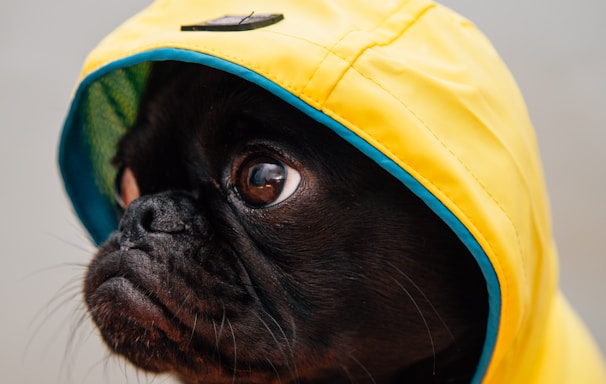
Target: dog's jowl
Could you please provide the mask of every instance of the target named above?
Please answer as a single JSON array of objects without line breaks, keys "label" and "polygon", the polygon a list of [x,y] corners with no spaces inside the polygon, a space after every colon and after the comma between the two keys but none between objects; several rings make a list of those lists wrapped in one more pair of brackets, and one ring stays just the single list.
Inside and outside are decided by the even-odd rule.
[{"label": "dog's jowl", "polygon": [[123,212],[118,229],[102,247],[89,269],[85,291],[87,304],[108,345],[141,367],[156,371],[175,371],[190,382],[373,382],[401,382],[406,378],[431,381],[446,378],[470,381],[483,343],[487,304],[485,284],[475,261],[445,225],[393,177],[333,133],[265,91],[241,79],[194,64],[158,63],[154,67],[135,125],[120,142],[113,164],[119,169],[116,187]]},{"label": "dog's jowl", "polygon": [[606,383],[601,355],[558,287],[556,250],[536,139],[517,85],[487,40],[469,21],[431,0],[366,1],[157,0],[104,39],[86,61],[62,135],[59,159],[66,190],[81,221],[98,247],[84,277],[84,297],[89,315],[110,350],[145,371],[169,374],[187,384],[338,383]]}]

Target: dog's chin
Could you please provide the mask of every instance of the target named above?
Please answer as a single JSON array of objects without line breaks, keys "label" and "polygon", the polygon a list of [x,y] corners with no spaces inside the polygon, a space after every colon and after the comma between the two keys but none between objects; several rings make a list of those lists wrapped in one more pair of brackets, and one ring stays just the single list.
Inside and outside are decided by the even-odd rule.
[{"label": "dog's chin", "polygon": [[[181,304],[166,302],[159,289],[167,289],[163,285],[158,288],[150,287],[149,278],[150,268],[155,268],[152,256],[138,249],[123,250],[118,249],[107,253],[100,253],[91,269],[87,278],[86,288],[86,299],[90,312],[106,343],[114,352],[123,356],[140,368],[152,372],[176,372],[183,377],[197,377],[190,382],[198,382],[202,375],[212,378],[212,383],[237,382],[233,364],[232,351],[222,351],[222,343],[217,340],[205,340],[203,336],[196,332],[197,325],[203,325],[213,315],[204,314],[194,315],[193,320],[187,308],[178,308],[187,305],[186,292],[173,292],[175,296],[184,295],[184,300]],[[266,373],[248,371],[245,382],[266,382]],[[230,325],[221,323],[221,319],[210,319],[218,327],[225,327],[222,331],[228,334],[234,332]],[[124,267],[133,264],[127,260],[136,261],[148,267],[140,270]]]},{"label": "dog's chin", "polygon": [[[169,359],[173,351],[168,346],[173,343],[168,336],[167,329],[164,325],[168,322],[162,308],[156,303],[144,292],[127,279],[120,277],[114,277],[101,284],[89,300],[94,309],[95,320],[107,343],[116,352],[125,356],[136,365],[147,370],[157,372],[164,371],[167,361],[160,360],[156,357],[162,356]],[[105,311],[104,308],[117,308],[118,310]],[[161,345],[165,346],[165,350],[157,349]],[[153,349],[148,348],[153,345]]]},{"label": "dog's chin", "polygon": [[[287,338],[282,328],[273,329],[272,318],[262,319],[263,313],[250,317],[235,315],[228,305],[220,313],[215,307],[204,313],[198,306],[199,313],[192,315],[188,307],[187,292],[179,292],[179,284],[175,284],[172,296],[184,296],[183,303],[167,302],[162,290],[168,290],[166,285],[149,284],[149,268],[155,268],[154,256],[140,250],[117,250],[99,253],[88,274],[85,285],[87,306],[106,343],[113,352],[124,357],[138,367],[149,372],[175,374],[187,383],[259,383],[290,382],[299,380],[295,361],[313,360],[313,356],[293,355],[286,340],[282,347],[277,339]],[[331,381],[331,370],[314,370],[312,382],[324,382],[325,378],[331,382],[339,382],[340,378]],[[148,266],[138,271],[128,267],[129,260]],[[168,273],[159,275],[157,269],[154,274],[168,278]],[[255,312],[253,308],[246,308],[249,313]]]},{"label": "dog's chin", "polygon": [[173,327],[173,322],[179,322],[178,315],[173,313],[157,298],[155,294],[143,285],[144,274],[133,271],[126,273],[119,267],[128,259],[149,259],[148,255],[139,250],[118,250],[106,254],[100,253],[98,258],[87,278],[85,290],[86,301],[92,316],[108,346],[115,352],[124,356],[138,366],[148,371],[163,372],[180,360],[177,356],[181,353],[180,345],[183,344],[184,335]]}]

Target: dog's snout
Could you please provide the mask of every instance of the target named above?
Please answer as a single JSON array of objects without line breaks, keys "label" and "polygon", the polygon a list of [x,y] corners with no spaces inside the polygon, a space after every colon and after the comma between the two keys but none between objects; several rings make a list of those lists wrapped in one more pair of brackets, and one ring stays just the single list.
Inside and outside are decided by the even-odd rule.
[{"label": "dog's snout", "polygon": [[122,234],[122,244],[128,246],[132,246],[144,241],[152,235],[165,234],[177,234],[187,232],[203,235],[206,231],[205,226],[193,203],[193,198],[180,194],[160,194],[156,195],[143,196],[133,201],[128,207],[121,220],[119,229]]}]

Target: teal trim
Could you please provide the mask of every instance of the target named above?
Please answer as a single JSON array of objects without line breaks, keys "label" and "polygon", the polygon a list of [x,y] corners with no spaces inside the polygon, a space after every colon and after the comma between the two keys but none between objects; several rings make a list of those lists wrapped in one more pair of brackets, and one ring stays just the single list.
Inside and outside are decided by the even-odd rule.
[{"label": "teal trim", "polygon": [[92,176],[92,168],[80,133],[79,110],[83,96],[89,86],[102,76],[112,71],[149,61],[174,60],[201,64],[231,73],[256,84],[269,91],[329,128],[392,174],[428,205],[453,230],[474,256],[480,267],[486,280],[489,297],[489,313],[486,339],[482,355],[472,383],[480,383],[484,377],[491,360],[495,345],[499,327],[501,304],[501,295],[499,282],[491,262],[478,242],[460,221],[444,204],[408,173],[378,150],[340,123],[311,106],[270,80],[249,69],[220,58],[197,52],[170,48],[166,48],[141,53],[111,63],[92,73],[83,80],[77,92],[65,125],[59,151],[59,161],[67,193],[71,199],[77,214],[95,242],[99,244],[107,238],[111,232],[117,228],[117,222],[113,205],[99,193]]},{"label": "teal trim", "polygon": [[60,170],[62,175],[66,192],[70,198],[75,212],[87,230],[93,242],[98,245],[107,238],[110,232],[117,228],[118,223],[116,213],[112,202],[100,192],[95,179],[87,141],[81,128],[81,104],[85,87],[80,87],[76,95],[66,120],[60,141],[58,158]]}]

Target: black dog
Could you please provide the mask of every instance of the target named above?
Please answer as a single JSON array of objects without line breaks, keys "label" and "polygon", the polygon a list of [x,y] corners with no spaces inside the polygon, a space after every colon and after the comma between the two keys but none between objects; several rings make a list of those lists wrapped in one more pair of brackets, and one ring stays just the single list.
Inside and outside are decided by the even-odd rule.
[{"label": "black dog", "polygon": [[86,303],[108,346],[140,367],[153,372],[174,372],[187,383],[347,383],[468,382],[473,374],[483,345],[487,312],[487,296],[484,280],[470,254],[447,227],[403,185],[331,131],[260,88],[233,76],[194,64],[167,62],[154,65],[136,123],[121,141],[114,161],[119,170],[117,188],[124,210],[118,230],[103,245],[90,266],[85,283]]}]

